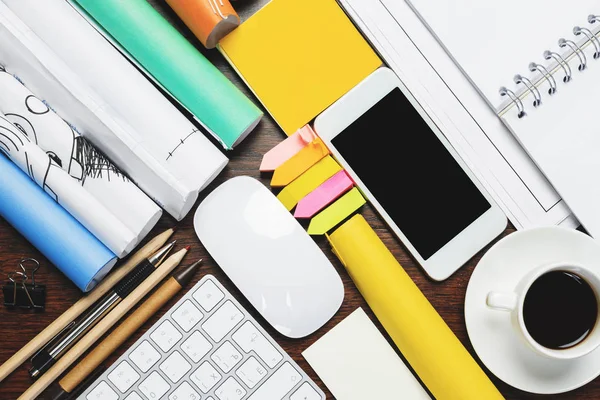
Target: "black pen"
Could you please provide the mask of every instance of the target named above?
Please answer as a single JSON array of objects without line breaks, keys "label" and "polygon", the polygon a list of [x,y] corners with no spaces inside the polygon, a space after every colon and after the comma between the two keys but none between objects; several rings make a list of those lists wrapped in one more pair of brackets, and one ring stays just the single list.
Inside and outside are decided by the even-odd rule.
[{"label": "black pen", "polygon": [[159,266],[173,248],[175,244],[175,240],[149,258],[143,261],[137,266],[127,275],[109,292],[103,297],[79,320],[63,334],[56,338],[34,355],[31,361],[32,365],[29,371],[30,376],[35,380],[45,372],[74,344],[121,301],[143,281]]}]

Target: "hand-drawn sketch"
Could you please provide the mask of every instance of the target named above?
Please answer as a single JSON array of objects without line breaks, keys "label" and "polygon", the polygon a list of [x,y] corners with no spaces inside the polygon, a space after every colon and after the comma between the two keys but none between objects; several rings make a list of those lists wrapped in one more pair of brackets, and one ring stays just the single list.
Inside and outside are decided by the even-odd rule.
[{"label": "hand-drawn sketch", "polygon": [[37,154],[36,152],[37,148],[31,146],[32,142],[28,136],[15,126],[4,116],[0,114],[0,150],[24,171],[58,203],[58,196],[48,183],[52,181],[51,177],[53,168],[62,169],[49,157],[43,157],[41,148]]},{"label": "hand-drawn sketch", "polygon": [[119,256],[123,256],[149,232],[161,216],[162,210],[147,196],[114,164],[89,141],[78,133],[72,126],[55,113],[47,103],[41,100],[25,87],[21,81],[6,71],[0,71],[0,114],[4,114],[0,122],[0,148],[51,196],[70,212],[69,207],[80,208],[82,203],[96,203],[107,215],[103,220],[88,215],[97,211],[93,208],[83,209],[80,218],[86,220],[95,219],[95,225],[82,223],[99,237],[110,238],[115,242],[115,246],[107,246]]}]

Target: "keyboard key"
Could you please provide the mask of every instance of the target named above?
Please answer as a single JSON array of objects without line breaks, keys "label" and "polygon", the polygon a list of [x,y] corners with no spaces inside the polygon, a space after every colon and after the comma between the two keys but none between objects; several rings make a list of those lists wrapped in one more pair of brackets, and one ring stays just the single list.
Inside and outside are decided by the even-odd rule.
[{"label": "keyboard key", "polygon": [[189,383],[184,382],[169,396],[169,400],[200,400],[200,396],[192,387]]},{"label": "keyboard key", "polygon": [[201,306],[204,310],[208,312],[212,310],[225,296],[221,290],[211,281],[207,280],[193,295],[193,297]]},{"label": "keyboard key", "polygon": [[236,365],[242,360],[242,356],[240,352],[228,341],[227,341],[218,349],[210,357],[223,372],[227,373]]},{"label": "keyboard key", "polygon": [[247,400],[280,400],[296,386],[302,379],[301,375],[296,370],[289,362],[286,362],[257,389]]},{"label": "keyboard key", "polygon": [[220,342],[239,322],[243,320],[244,316],[240,310],[229,300],[228,300],[201,326],[215,342]]},{"label": "keyboard key", "polygon": [[172,313],[172,318],[185,332],[189,332],[203,317],[203,315],[200,311],[190,300],[187,300],[179,306],[177,310]]},{"label": "keyboard key", "polygon": [[116,387],[119,390],[123,393],[127,392],[131,386],[136,383],[140,376],[127,361],[123,361],[110,373],[108,374],[108,378]]},{"label": "keyboard key", "polygon": [[150,400],[159,399],[169,391],[170,385],[162,378],[158,372],[154,371],[139,385],[140,391]]},{"label": "keyboard key", "polygon": [[243,388],[233,377],[229,377],[215,392],[215,393],[220,400],[241,400],[247,392]]},{"label": "keyboard key", "polygon": [[138,394],[136,392],[132,392],[124,399],[127,400],[143,400],[143,398]]},{"label": "keyboard key", "polygon": [[118,400],[119,396],[105,381],[101,381],[86,397],[87,400]]},{"label": "keyboard key", "polygon": [[271,368],[275,367],[283,358],[281,354],[277,350],[255,326],[252,322],[246,321],[239,330],[232,335],[233,340],[242,348],[244,352],[248,353],[252,350]]},{"label": "keyboard key", "polygon": [[245,383],[248,388],[253,389],[263,378],[267,376],[268,372],[256,359],[256,358],[252,356],[236,371],[236,375]]},{"label": "keyboard key", "polygon": [[307,381],[301,385],[299,389],[291,395],[290,400],[322,400],[321,396]]},{"label": "keyboard key", "polygon": [[207,361],[205,361],[190,377],[191,379],[198,387],[203,393],[206,393],[212,389],[220,380],[221,376],[215,368]]},{"label": "keyboard key", "polygon": [[174,351],[160,366],[160,368],[163,372],[173,383],[177,383],[191,368],[191,366],[186,360],[178,351]]},{"label": "keyboard key", "polygon": [[168,352],[182,337],[181,333],[177,330],[169,320],[165,320],[150,336],[150,337],[164,352]]},{"label": "keyboard key", "polygon": [[182,350],[187,354],[194,363],[198,363],[212,348],[211,344],[199,331],[195,331],[181,346]]},{"label": "keyboard key", "polygon": [[160,358],[160,354],[148,341],[144,340],[134,351],[130,353],[129,358],[142,372],[146,373]]}]

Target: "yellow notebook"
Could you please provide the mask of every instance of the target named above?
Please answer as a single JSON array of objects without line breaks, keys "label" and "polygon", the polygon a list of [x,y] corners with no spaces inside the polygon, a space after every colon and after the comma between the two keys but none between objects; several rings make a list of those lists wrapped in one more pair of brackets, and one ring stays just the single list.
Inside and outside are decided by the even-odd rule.
[{"label": "yellow notebook", "polygon": [[219,49],[285,132],[290,135],[307,123],[365,78],[381,65],[381,61],[342,10],[335,0],[273,0],[219,42]]}]

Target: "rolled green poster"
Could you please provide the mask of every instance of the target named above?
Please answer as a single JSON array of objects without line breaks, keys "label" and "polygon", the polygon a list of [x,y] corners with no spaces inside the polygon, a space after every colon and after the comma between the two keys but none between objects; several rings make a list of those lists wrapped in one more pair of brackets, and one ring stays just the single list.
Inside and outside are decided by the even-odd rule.
[{"label": "rolled green poster", "polygon": [[227,149],[231,149],[245,138],[261,119],[263,114],[248,98],[213,65],[200,52],[145,0],[74,0],[151,75],[204,125],[221,143]]}]

